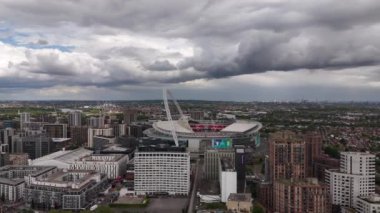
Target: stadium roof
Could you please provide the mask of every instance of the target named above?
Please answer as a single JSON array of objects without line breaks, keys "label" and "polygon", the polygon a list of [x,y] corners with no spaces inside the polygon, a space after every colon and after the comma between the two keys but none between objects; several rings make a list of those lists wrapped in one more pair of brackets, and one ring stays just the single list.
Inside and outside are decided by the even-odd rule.
[{"label": "stadium roof", "polygon": [[[187,133],[193,133],[193,130],[190,128],[184,127],[186,126],[182,124],[180,120],[173,120],[173,125],[174,123],[176,132]],[[164,130],[169,131],[172,129],[171,122],[169,121],[160,121],[156,123],[157,127]]]},{"label": "stadium roof", "polygon": [[256,122],[245,123],[239,122],[235,122],[237,123],[233,123],[230,125],[221,130],[221,132],[231,132],[242,133],[247,132],[251,130],[252,130],[258,126],[258,123]]}]

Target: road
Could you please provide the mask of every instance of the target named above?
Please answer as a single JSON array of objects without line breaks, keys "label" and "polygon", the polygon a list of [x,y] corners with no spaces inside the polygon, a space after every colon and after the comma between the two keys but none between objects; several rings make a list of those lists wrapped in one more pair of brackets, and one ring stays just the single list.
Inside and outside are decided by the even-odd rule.
[{"label": "road", "polygon": [[199,171],[201,166],[200,165],[200,159],[198,159],[196,165],[196,171],[193,183],[191,194],[190,200],[188,208],[188,213],[193,213],[194,211],[194,202],[196,198],[197,187],[198,183],[198,179]]}]

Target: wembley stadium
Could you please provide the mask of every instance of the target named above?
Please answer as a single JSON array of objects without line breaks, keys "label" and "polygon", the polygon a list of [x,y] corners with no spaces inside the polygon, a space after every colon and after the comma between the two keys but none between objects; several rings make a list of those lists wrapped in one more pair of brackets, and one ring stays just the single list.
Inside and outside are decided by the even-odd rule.
[{"label": "wembley stadium", "polygon": [[[199,147],[199,141],[210,141],[214,147],[231,146],[234,141],[241,140],[249,141],[255,144],[255,146],[260,146],[259,131],[262,127],[261,123],[256,121],[224,120],[194,120],[183,114],[179,105],[168,90],[164,90],[164,102],[167,118],[169,120],[163,121],[157,121],[153,123],[152,127],[144,131],[144,134],[149,137],[170,140],[174,140],[177,146],[182,141],[187,141],[189,147],[195,146],[194,148]],[[173,120],[169,107],[167,96],[171,96],[172,99],[177,108],[180,115],[179,119]]]}]

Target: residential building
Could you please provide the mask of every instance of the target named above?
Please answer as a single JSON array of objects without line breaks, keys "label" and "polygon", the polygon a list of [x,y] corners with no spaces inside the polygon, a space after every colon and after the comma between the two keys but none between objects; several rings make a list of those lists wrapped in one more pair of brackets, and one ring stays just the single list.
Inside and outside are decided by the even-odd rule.
[{"label": "residential building", "polygon": [[9,166],[0,167],[0,194],[5,202],[11,202],[18,201],[22,199],[24,195],[25,180],[29,178],[44,176],[55,171],[57,167],[49,166],[13,166],[15,165]]},{"label": "residential building", "polygon": [[309,177],[313,176],[313,170],[316,157],[317,158],[321,155],[322,147],[322,138],[320,134],[315,132],[309,132],[304,135],[304,139],[306,144],[306,165],[307,163],[306,172],[307,176]]},{"label": "residential building", "polygon": [[375,155],[367,153],[361,152],[341,152],[340,165],[340,169],[326,170],[326,181],[329,185],[331,201],[332,205],[337,205],[343,207],[357,208],[357,203],[358,197],[368,196],[375,193]]},{"label": "residential building", "polygon": [[190,188],[190,156],[185,147],[167,147],[164,146],[160,147],[139,147],[135,154],[134,163],[135,177],[134,175],[135,181],[134,190],[137,195],[154,194],[184,195],[188,195]]},{"label": "residential building", "polygon": [[82,118],[81,120],[82,115],[81,111],[72,111],[74,112],[69,112],[68,117],[68,123],[69,127],[78,127],[82,125]]},{"label": "residential building", "polygon": [[70,132],[69,136],[71,139],[72,144],[78,147],[82,146],[87,145],[88,139],[88,127],[84,126],[71,126],[70,129],[69,134]]},{"label": "residential building", "polygon": [[138,111],[133,109],[127,109],[125,110],[124,111],[124,124],[129,125],[133,124],[132,123],[137,121]]},{"label": "residential building", "polygon": [[88,138],[87,147],[93,148],[94,146],[94,136],[107,136],[105,137],[113,136],[113,129],[111,128],[105,128],[97,129],[89,128],[88,131]]},{"label": "residential building", "polygon": [[32,177],[29,182],[25,185],[24,193],[25,201],[31,208],[47,211],[51,209],[61,209],[73,211],[87,209],[93,205],[98,193],[104,190],[107,185],[107,180],[106,175],[93,171],[67,170],[57,170],[57,171],[47,176],[41,177]]},{"label": "residential building", "polygon": [[273,184],[273,199],[275,200],[274,207],[274,212],[283,213],[291,212],[292,213],[303,213],[305,212],[322,213],[330,212],[329,198],[328,189],[328,185],[320,184],[316,178],[308,178],[304,180],[297,180],[295,181],[286,179],[276,180]]},{"label": "residential building", "polygon": [[357,201],[357,207],[356,209],[358,213],[376,213],[380,212],[380,195],[378,194],[372,194],[368,196],[363,196],[358,198]]},{"label": "residential building", "polygon": [[190,111],[190,115],[191,119],[196,120],[204,120],[204,112],[202,111]]},{"label": "residential building", "polygon": [[270,174],[270,178],[272,182],[279,179],[304,179],[306,176],[306,147],[304,139],[292,132],[288,131],[284,131],[271,134],[269,138],[269,158]]},{"label": "residential building", "polygon": [[43,127],[43,131],[44,129],[47,137],[56,138],[67,138],[67,124],[44,124]]}]

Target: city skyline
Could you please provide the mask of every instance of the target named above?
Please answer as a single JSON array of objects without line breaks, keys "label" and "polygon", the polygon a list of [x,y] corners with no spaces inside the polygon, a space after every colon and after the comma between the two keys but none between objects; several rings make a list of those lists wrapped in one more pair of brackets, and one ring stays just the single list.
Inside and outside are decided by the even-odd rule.
[{"label": "city skyline", "polygon": [[186,2],[166,0],[158,1],[73,1],[55,2],[35,0],[19,1],[3,0],[0,4],[0,100],[49,100],[53,99],[96,100],[133,100],[160,99],[162,87],[175,91],[177,97],[206,100],[256,101],[291,100],[348,101],[379,101],[378,94],[380,86],[380,44],[377,38],[380,32],[380,2],[371,0],[349,3],[329,0],[300,2],[296,1],[195,1]]}]

